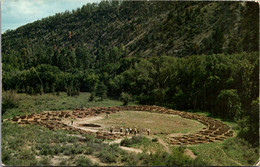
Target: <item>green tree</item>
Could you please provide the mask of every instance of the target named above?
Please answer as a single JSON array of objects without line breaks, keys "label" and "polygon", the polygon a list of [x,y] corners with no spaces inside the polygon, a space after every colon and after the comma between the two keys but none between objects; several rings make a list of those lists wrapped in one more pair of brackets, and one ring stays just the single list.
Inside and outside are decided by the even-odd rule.
[{"label": "green tree", "polygon": [[247,114],[247,115],[241,118],[238,122],[240,130],[238,136],[243,138],[250,142],[253,146],[258,147],[259,147],[259,110],[259,98],[256,100],[252,101],[251,108],[251,110],[245,114]]},{"label": "green tree", "polygon": [[228,90],[222,90],[219,94],[217,98],[217,104],[218,108],[217,112],[218,111],[217,115],[221,115],[225,118],[227,118],[233,120],[237,118],[240,115],[241,111],[241,104],[240,99],[238,95],[236,90],[232,89]]},{"label": "green tree", "polygon": [[99,82],[96,89],[96,95],[102,98],[100,99],[103,100],[103,99],[107,94],[107,88],[103,82]]},{"label": "green tree", "polygon": [[123,102],[124,107],[125,106],[128,105],[128,104],[131,99],[131,97],[128,93],[122,92],[121,95],[121,99]]},{"label": "green tree", "polygon": [[95,91],[92,91],[90,95],[89,100],[91,103],[95,98]]}]

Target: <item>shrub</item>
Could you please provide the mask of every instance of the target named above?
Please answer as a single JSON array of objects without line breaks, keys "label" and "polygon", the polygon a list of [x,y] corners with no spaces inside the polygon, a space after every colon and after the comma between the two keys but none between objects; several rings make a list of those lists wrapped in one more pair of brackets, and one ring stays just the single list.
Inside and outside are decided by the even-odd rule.
[{"label": "shrub", "polygon": [[122,162],[126,162],[126,165],[129,166],[137,166],[139,161],[140,161],[140,155],[144,153],[139,154],[141,153],[137,154],[137,155],[132,153],[132,154],[127,153],[129,154],[124,154],[121,159]]},{"label": "shrub", "polygon": [[30,87],[29,91],[28,92],[29,95],[33,95],[35,92],[33,87]]},{"label": "shrub", "polygon": [[38,163],[37,166],[49,166],[50,164],[50,159],[46,156],[47,157],[43,157]]},{"label": "shrub", "polygon": [[92,102],[95,98],[95,92],[93,92],[95,91],[91,92],[91,94],[89,98],[89,101]]},{"label": "shrub", "polygon": [[42,105],[42,101],[35,101],[35,105]]},{"label": "shrub", "polygon": [[193,162],[193,160],[186,156],[180,151],[177,149],[173,149],[171,154],[170,154],[166,152],[158,152],[154,154],[150,154],[149,156],[144,156],[144,161],[143,159],[142,165],[163,166],[179,166],[188,165],[188,166],[192,164]]},{"label": "shrub", "polygon": [[103,92],[101,96],[101,101],[103,101],[106,97],[107,99],[107,95],[106,92]]},{"label": "shrub", "polygon": [[35,159],[35,155],[29,150],[22,150],[19,155],[19,159],[26,160],[34,160]]},{"label": "shrub", "polygon": [[150,144],[151,140],[148,139],[148,138],[141,136],[134,136],[130,139],[126,138],[121,141],[120,145],[124,146],[129,147],[135,144],[146,144],[144,145]]},{"label": "shrub", "polygon": [[153,137],[152,142],[158,142],[158,138],[154,138]]},{"label": "shrub", "polygon": [[94,151],[94,149],[90,147],[86,147],[88,148],[85,148],[85,152],[84,153],[88,155],[91,155]]},{"label": "shrub", "polygon": [[75,143],[78,139],[76,137],[72,136],[68,136],[67,138],[67,142],[71,143]]},{"label": "shrub", "polygon": [[67,95],[70,96],[78,96],[80,93],[79,88],[71,86],[68,88],[67,89]]},{"label": "shrub", "polygon": [[2,160],[4,164],[8,164],[6,163],[11,160],[12,156],[11,154],[12,152],[10,150],[2,149]]},{"label": "shrub", "polygon": [[71,88],[67,88],[66,93],[67,91],[67,96],[71,96],[72,95],[71,90]]},{"label": "shrub", "polygon": [[91,160],[89,158],[82,156],[81,156],[77,159],[76,164],[78,166],[91,166],[92,164]]},{"label": "shrub", "polygon": [[204,157],[199,156],[197,157],[196,158],[193,162],[193,165],[191,166],[207,166],[211,165],[207,163],[203,158]]},{"label": "shrub", "polygon": [[85,151],[84,150],[82,147],[78,146],[75,150],[75,154],[81,154]]},{"label": "shrub", "polygon": [[43,144],[41,149],[39,153],[41,155],[54,155],[54,150],[51,146],[50,148],[50,145],[46,144]]},{"label": "shrub", "polygon": [[73,155],[74,153],[73,147],[68,145],[66,145],[65,147],[64,145],[63,151],[64,149],[63,154],[66,155]]},{"label": "shrub", "polygon": [[186,146],[180,146],[176,149],[178,149],[178,152],[179,150],[182,154],[186,148]]},{"label": "shrub", "polygon": [[17,108],[19,104],[19,102],[17,98],[17,95],[15,91],[4,91],[2,95],[2,116],[6,111],[8,109],[13,108]]},{"label": "shrub", "polygon": [[131,98],[131,97],[128,93],[122,92],[121,97],[121,99],[123,102],[124,107],[126,104],[127,106],[129,102]]},{"label": "shrub", "polygon": [[124,146],[128,146],[132,145],[132,140],[130,139],[127,138],[123,139],[120,143],[120,145]]},{"label": "shrub", "polygon": [[59,145],[55,145],[53,148],[53,151],[54,155],[58,155],[62,150],[61,148],[63,148]]},{"label": "shrub", "polygon": [[44,92],[43,87],[44,86],[41,86],[40,89],[39,93],[40,93],[41,96]]},{"label": "shrub", "polygon": [[66,166],[67,164],[67,159],[63,159],[60,163],[59,165],[62,166]]},{"label": "shrub", "polygon": [[95,151],[99,151],[104,149],[104,144],[96,143],[88,143],[88,146],[93,148]]},{"label": "shrub", "polygon": [[96,138],[92,135],[84,135],[85,139],[84,141],[89,142],[94,142]]},{"label": "shrub", "polygon": [[107,151],[103,151],[101,152],[97,155],[100,160],[105,163],[116,163],[117,161],[117,157],[115,153],[113,152]]}]

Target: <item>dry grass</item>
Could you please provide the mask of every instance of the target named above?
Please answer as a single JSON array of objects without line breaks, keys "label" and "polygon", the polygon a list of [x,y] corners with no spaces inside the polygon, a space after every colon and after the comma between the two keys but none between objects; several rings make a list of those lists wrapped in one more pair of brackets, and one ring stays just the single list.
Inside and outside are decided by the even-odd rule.
[{"label": "dry grass", "polygon": [[121,128],[119,127],[128,128],[132,128],[136,127],[138,129],[145,129],[147,128],[151,129],[151,133],[162,133],[160,132],[167,133],[192,133],[198,131],[204,127],[206,127],[204,125],[194,120],[191,120],[183,118],[179,116],[167,114],[153,113],[149,112],[135,111],[121,111],[113,115],[112,113],[109,117],[109,118],[104,117],[104,119],[93,122],[96,123],[103,125],[104,128],[108,129],[112,125],[116,128]]}]

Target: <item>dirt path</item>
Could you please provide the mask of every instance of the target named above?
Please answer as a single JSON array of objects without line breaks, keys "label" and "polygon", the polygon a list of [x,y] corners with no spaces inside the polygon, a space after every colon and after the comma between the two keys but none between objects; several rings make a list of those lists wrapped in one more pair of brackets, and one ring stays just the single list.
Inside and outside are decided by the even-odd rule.
[{"label": "dirt path", "polygon": [[144,152],[140,149],[133,148],[129,147],[120,146],[121,149],[131,152],[137,153],[141,153]]},{"label": "dirt path", "polygon": [[[159,138],[158,139],[158,143],[165,147],[165,151],[169,153],[170,153],[169,144],[164,141],[163,139]],[[155,136],[145,136],[148,138],[152,140],[154,137],[157,137]]]},{"label": "dirt path", "polygon": [[100,159],[92,155],[88,155],[87,157],[91,160],[93,164],[97,163],[101,166],[107,166],[110,164],[102,163],[100,160]]},{"label": "dirt path", "polygon": [[225,153],[223,149],[218,146],[216,147],[221,150],[226,157],[231,161],[239,165],[240,166],[244,166],[242,164],[232,159]]},{"label": "dirt path", "polygon": [[260,157],[255,164],[252,166],[260,166]]},{"label": "dirt path", "polygon": [[[118,139],[117,139],[110,142],[106,142],[104,143],[113,144],[120,144],[120,142],[124,139],[122,138]],[[128,138],[130,138],[129,136]]]},{"label": "dirt path", "polygon": [[[163,140],[164,139],[159,138],[158,141],[158,143],[165,147],[165,151],[169,153],[171,152],[169,146],[170,145]],[[196,157],[196,156],[190,149],[186,148],[184,151],[184,154],[192,158],[193,159],[197,158]],[[151,139],[154,137],[150,136],[146,136]]]},{"label": "dirt path", "polygon": [[76,137],[80,139],[84,139],[86,138],[81,135],[71,134],[65,134],[68,136],[72,136]]},{"label": "dirt path", "polygon": [[164,146],[165,147],[165,151],[169,153],[170,153],[169,145],[164,141],[162,141],[164,140],[159,138],[158,141],[158,143]]},{"label": "dirt path", "polygon": [[[95,122],[95,121],[103,119],[105,117],[99,116],[90,116],[92,117],[80,118],[74,119],[73,122],[74,122],[73,125],[78,124],[86,124]],[[70,123],[71,119],[63,119],[63,122],[70,125]]]},{"label": "dirt path", "polygon": [[61,161],[62,163],[62,160],[67,159],[65,160],[69,160],[70,157],[68,156],[55,156],[57,155],[53,156],[53,159],[52,157],[50,161],[53,166],[59,166],[60,164]]},{"label": "dirt path", "polygon": [[[88,117],[74,120],[74,124],[87,124],[92,123],[99,120],[101,120],[105,117],[99,116],[90,116],[92,117]],[[68,123],[70,123],[69,121]]]},{"label": "dirt path", "polygon": [[73,125],[71,125],[71,120],[69,119],[63,120],[63,124],[64,123],[70,126],[80,129],[88,131],[94,132],[94,133],[102,130],[102,128],[85,127],[79,125],[83,124],[87,124],[92,123],[99,120],[103,119],[105,117],[99,116],[91,116],[93,117],[88,117],[81,119],[77,119],[73,121]]},{"label": "dirt path", "polygon": [[196,157],[196,156],[190,149],[186,148],[184,151],[184,154],[192,158],[193,159],[197,158]]},{"label": "dirt path", "polygon": [[[119,146],[121,149],[132,152],[138,153],[142,153],[143,151],[140,149],[133,148],[129,147]],[[164,141],[162,139],[158,139],[158,143],[164,146],[165,147],[165,151],[169,153],[170,153],[169,145]],[[106,142],[106,143],[111,144],[120,144],[120,142],[125,138],[119,138],[121,139],[117,139],[115,140],[110,142]],[[146,136],[150,139],[154,138],[151,136],[150,136]],[[132,137],[129,137],[131,136],[127,137],[129,139]]]},{"label": "dirt path", "polygon": [[[133,148],[129,147],[120,146],[118,147],[126,151],[137,153],[141,153],[144,152],[140,149]],[[105,143],[112,144],[120,144],[120,142],[125,138],[119,138],[121,139],[117,139],[113,141],[109,142],[105,142]],[[132,137],[129,136],[126,138],[130,139]]]}]

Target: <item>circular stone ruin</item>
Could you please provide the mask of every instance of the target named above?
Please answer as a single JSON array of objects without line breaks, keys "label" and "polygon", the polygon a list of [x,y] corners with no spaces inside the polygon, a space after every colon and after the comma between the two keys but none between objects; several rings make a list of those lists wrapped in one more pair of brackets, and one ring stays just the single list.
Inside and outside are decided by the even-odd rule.
[{"label": "circular stone ruin", "polygon": [[[11,120],[19,123],[17,124],[32,124],[41,125],[50,129],[56,129],[71,130],[76,131],[82,134],[95,134],[97,138],[109,139],[113,139],[125,137],[125,134],[120,133],[98,132],[93,132],[73,127],[62,122],[62,119],[67,118],[73,118],[71,119],[80,118],[86,118],[96,116],[103,113],[107,113],[112,114],[121,111],[140,111],[153,112],[169,114],[178,115],[184,118],[196,120],[203,124],[207,126],[198,132],[192,134],[184,135],[176,137],[169,137],[168,142],[173,145],[187,145],[205,143],[213,142],[223,140],[228,137],[232,137],[233,133],[232,129],[228,125],[221,122],[215,119],[193,113],[178,111],[157,106],[150,106],[144,105],[142,106],[126,106],[104,107],[94,107],[85,109],[77,109],[73,111],[60,111],[50,112],[38,114],[33,114],[20,116],[16,116]],[[81,126],[96,127],[101,126],[94,124],[81,124]]]}]

